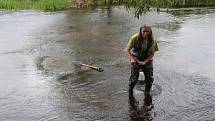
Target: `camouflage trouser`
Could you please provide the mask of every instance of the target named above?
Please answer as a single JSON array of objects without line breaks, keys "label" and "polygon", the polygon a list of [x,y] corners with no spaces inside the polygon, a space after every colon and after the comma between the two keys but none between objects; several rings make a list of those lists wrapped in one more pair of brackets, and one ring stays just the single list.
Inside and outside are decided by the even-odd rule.
[{"label": "camouflage trouser", "polygon": [[129,92],[133,92],[133,89],[137,82],[139,77],[139,72],[141,68],[145,76],[145,92],[150,92],[150,90],[152,86],[153,80],[154,82],[153,73],[153,62],[152,60],[150,61],[145,65],[141,66],[143,65],[131,64],[131,75],[129,81]]}]

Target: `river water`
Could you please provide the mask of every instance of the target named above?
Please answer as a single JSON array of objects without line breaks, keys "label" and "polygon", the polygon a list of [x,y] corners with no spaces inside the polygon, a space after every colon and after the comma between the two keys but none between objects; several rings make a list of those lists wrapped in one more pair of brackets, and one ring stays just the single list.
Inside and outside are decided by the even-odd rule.
[{"label": "river water", "polygon": [[[179,16],[178,11],[168,13],[164,12],[151,12],[146,15],[141,16],[139,20],[135,18],[122,7],[114,7],[110,9],[103,9],[99,8],[92,10],[71,10],[49,13],[30,11],[10,11],[0,10],[0,84],[0,120],[3,121],[141,121],[145,120],[150,121],[211,121],[215,120],[215,63],[214,35],[215,29],[215,10],[211,9],[196,9],[185,11]],[[154,92],[153,96],[145,97],[143,91],[135,90],[134,97],[128,97],[127,87],[130,70],[129,61],[122,52],[126,45],[130,36],[139,31],[139,26],[144,23],[152,26],[154,35],[158,42],[159,49],[154,58],[154,75],[155,79],[153,87]],[[86,68],[78,66],[79,63],[91,64],[103,68],[105,72],[99,72]]]}]

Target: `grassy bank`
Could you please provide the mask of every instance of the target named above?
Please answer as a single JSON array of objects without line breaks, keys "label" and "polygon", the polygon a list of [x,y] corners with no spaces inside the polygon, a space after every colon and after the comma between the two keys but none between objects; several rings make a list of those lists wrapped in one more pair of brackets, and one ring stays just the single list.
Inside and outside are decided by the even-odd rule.
[{"label": "grassy bank", "polygon": [[95,6],[117,5],[124,5],[128,8],[135,8],[136,13],[134,14],[138,14],[148,10],[148,9],[152,7],[159,8],[171,8],[190,7],[204,7],[215,6],[215,0],[0,0],[0,9],[36,9],[40,10],[51,11],[68,8],[69,7],[78,7],[76,8]]},{"label": "grassy bank", "polygon": [[72,0],[0,0],[0,9],[13,9],[17,10],[22,9],[34,9],[48,11],[53,11],[66,8],[68,7],[70,3],[68,3]]},{"label": "grassy bank", "polygon": [[35,9],[40,10],[51,11],[68,8],[68,7],[79,8],[83,8],[95,6],[99,6],[114,5],[122,5],[124,1],[122,0],[0,0],[0,9],[13,9],[17,10],[22,9]]}]

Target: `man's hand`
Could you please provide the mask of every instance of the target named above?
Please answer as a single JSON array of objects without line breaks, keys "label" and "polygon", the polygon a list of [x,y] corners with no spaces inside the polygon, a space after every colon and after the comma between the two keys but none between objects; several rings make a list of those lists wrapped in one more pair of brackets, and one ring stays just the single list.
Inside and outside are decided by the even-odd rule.
[{"label": "man's hand", "polygon": [[148,57],[148,58],[143,61],[138,62],[138,64],[143,65],[147,64],[153,57],[154,55],[154,53],[151,53]]},{"label": "man's hand", "polygon": [[141,65],[144,65],[148,62],[146,61],[139,61],[138,63]]},{"label": "man's hand", "polygon": [[136,64],[136,61],[131,54],[130,49],[126,48],[124,50],[126,54],[130,60],[131,64]]},{"label": "man's hand", "polygon": [[132,58],[131,58],[130,62],[131,60],[131,64],[136,64],[136,60]]}]

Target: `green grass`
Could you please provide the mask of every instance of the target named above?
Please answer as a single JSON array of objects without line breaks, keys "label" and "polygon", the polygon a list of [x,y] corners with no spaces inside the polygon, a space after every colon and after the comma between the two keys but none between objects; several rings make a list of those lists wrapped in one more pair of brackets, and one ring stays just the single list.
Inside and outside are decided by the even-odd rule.
[{"label": "green grass", "polygon": [[34,9],[48,11],[53,11],[66,8],[68,7],[69,3],[70,0],[0,0],[0,9],[13,9],[17,10],[22,9]]},{"label": "green grass", "polygon": [[[135,14],[137,15],[141,13],[144,13],[144,11],[148,11],[150,7],[161,8],[171,8],[190,7],[204,7],[215,6],[215,0],[110,0],[113,2],[110,4],[115,5],[125,5],[127,9],[128,8],[134,8],[135,10]],[[49,11],[54,11],[56,10],[68,8],[69,6],[73,6],[70,4],[75,4],[74,0],[0,0],[0,9],[16,9],[14,10],[21,9],[35,9]],[[86,7],[95,6],[93,5],[103,6],[107,5],[109,0],[85,0],[84,6],[85,5]]]}]

